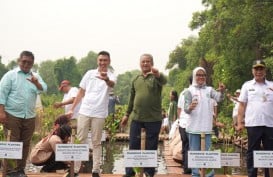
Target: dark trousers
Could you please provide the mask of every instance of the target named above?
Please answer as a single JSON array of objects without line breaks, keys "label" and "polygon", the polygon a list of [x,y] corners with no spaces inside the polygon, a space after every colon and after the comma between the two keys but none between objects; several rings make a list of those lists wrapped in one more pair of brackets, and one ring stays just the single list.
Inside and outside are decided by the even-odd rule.
[{"label": "dark trousers", "polygon": [[67,169],[68,169],[68,165],[65,163],[61,161],[55,161],[55,153],[52,153],[52,154],[48,160],[45,162],[37,165],[43,165],[42,170],[41,168],[41,172],[56,172],[56,170]]},{"label": "dark trousers", "polygon": [[10,141],[17,142],[23,142],[23,146],[22,159],[16,159],[15,162],[15,167],[13,167],[10,165],[8,165],[8,171],[17,171],[24,170],[30,147],[30,142],[32,138],[33,133],[35,128],[35,118],[26,119],[24,118],[18,118],[11,115],[7,113],[8,121],[4,126],[5,133],[6,137],[7,135],[8,130],[12,130],[11,131]]},{"label": "dark trousers", "polygon": [[[130,132],[129,149],[132,150],[140,150],[141,148],[141,128],[145,128],[146,133],[146,137],[145,150],[157,150],[158,146],[158,139],[162,122],[163,121],[155,122],[140,122],[132,120],[130,128]],[[155,172],[155,168],[151,167],[152,168],[144,168],[144,173],[146,173],[150,175],[150,176],[154,176]],[[126,171],[126,175],[130,176],[134,176],[136,174],[135,173],[131,167],[128,167],[124,170]]]},{"label": "dark trousers", "polygon": [[188,169],[188,157],[189,145],[189,141],[187,133],[185,128],[183,128],[179,127],[179,131],[182,143],[182,159],[183,169],[186,170]]},{"label": "dark trousers", "polygon": [[[253,151],[257,150],[261,150],[261,142],[262,144],[263,150],[273,150],[273,127],[258,126],[256,127],[246,127],[247,131],[248,139],[247,161],[247,165],[248,177],[257,177],[257,168],[254,168],[253,153]],[[264,177],[270,177],[269,175],[269,171],[270,170],[266,169],[264,171]]]}]

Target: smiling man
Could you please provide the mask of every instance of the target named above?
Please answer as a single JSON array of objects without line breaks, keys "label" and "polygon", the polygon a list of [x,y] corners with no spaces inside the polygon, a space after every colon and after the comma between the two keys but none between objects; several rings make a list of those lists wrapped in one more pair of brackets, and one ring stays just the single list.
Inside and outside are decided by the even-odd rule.
[{"label": "smiling man", "polygon": [[92,177],[99,177],[102,152],[101,142],[102,132],[105,120],[108,115],[108,104],[109,96],[110,92],[114,86],[116,81],[116,77],[113,72],[109,71],[110,61],[110,55],[107,51],[102,51],[98,53],[97,60],[98,68],[86,72],[81,81],[79,86],[80,86],[78,93],[74,101],[70,110],[67,114],[72,116],[74,111],[77,105],[82,101],[80,108],[79,113],[77,124],[77,137],[81,143],[85,143],[89,141],[87,141],[89,129],[91,129],[91,136],[93,148],[93,162]]},{"label": "smiling man", "polygon": [[[167,81],[166,77],[155,68],[154,69],[153,56],[149,54],[143,54],[140,58],[140,67],[142,72],[134,79],[131,86],[131,90],[129,102],[128,107],[126,114],[123,118],[121,124],[124,127],[127,123],[129,118],[132,120],[130,126],[130,132],[129,149],[132,150],[132,149],[139,150],[141,147],[140,134],[141,136],[141,128],[145,128],[146,134],[146,150],[157,150],[158,146],[158,137],[160,132],[162,120],[161,110],[161,94],[163,86]],[[152,168],[144,168],[144,172],[147,177],[153,177],[155,173],[155,168],[151,167]],[[133,168],[126,168],[126,173],[123,177],[130,177],[135,175]]]},{"label": "smiling man", "polygon": [[[264,150],[273,150],[273,87],[273,82],[266,80],[266,66],[263,60],[255,60],[252,67],[253,80],[248,81],[243,84],[240,95],[238,99],[239,103],[237,129],[239,131],[246,127],[248,138],[247,164],[248,177],[257,177],[257,168],[254,168],[253,155],[253,151],[257,150],[261,150],[261,143]],[[270,177],[268,169],[264,169],[264,177]],[[245,116],[245,126],[242,122]]]},{"label": "smiling man", "polygon": [[11,135],[10,140],[17,142],[23,142],[23,150],[22,159],[16,160],[15,168],[9,166],[7,175],[11,176],[22,177],[26,177],[24,170],[25,168],[31,140],[35,127],[35,119],[36,115],[35,108],[37,95],[43,91],[47,91],[47,85],[43,80],[38,74],[31,71],[34,63],[34,56],[32,52],[28,51],[23,51],[20,55],[18,62],[19,67],[7,72],[2,78],[0,84],[0,123],[4,124],[5,133],[7,133],[7,130],[11,130]]}]

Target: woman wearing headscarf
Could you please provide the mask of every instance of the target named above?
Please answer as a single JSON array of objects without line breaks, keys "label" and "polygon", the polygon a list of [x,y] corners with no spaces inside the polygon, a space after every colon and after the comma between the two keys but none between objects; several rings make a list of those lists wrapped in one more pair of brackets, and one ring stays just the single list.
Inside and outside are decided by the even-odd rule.
[{"label": "woman wearing headscarf", "polygon": [[[206,72],[204,68],[200,67],[196,67],[193,71],[193,79],[192,83],[188,89],[185,94],[185,98],[184,108],[185,112],[189,114],[190,118],[186,130],[189,135],[189,145],[190,151],[197,151],[201,150],[201,134],[205,134],[205,150],[209,150],[211,145],[211,135],[213,132],[213,112],[211,106],[213,105],[211,104],[212,98],[218,102],[222,101],[224,97],[223,93],[226,87],[222,84],[219,84],[217,91],[211,87],[206,85]],[[195,177],[200,176],[198,168],[192,168],[192,176]],[[214,176],[214,172],[212,171],[209,176]]]}]

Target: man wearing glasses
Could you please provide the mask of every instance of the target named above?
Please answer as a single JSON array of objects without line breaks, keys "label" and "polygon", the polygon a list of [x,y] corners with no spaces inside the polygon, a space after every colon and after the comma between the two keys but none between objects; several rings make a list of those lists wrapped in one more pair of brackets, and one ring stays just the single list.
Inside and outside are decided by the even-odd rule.
[{"label": "man wearing glasses", "polygon": [[8,167],[7,175],[10,176],[22,177],[26,177],[24,170],[25,168],[31,140],[35,127],[35,118],[36,114],[35,111],[36,99],[38,94],[47,90],[47,85],[43,80],[38,74],[31,71],[34,63],[34,55],[29,51],[24,51],[20,54],[20,58],[18,60],[18,67],[12,70],[7,72],[2,78],[0,82],[0,121],[4,126],[5,134],[7,134],[7,130],[11,130],[10,140],[16,142],[23,142],[23,146],[22,159],[16,160],[15,167]]},{"label": "man wearing glasses", "polygon": [[[247,165],[248,177],[257,177],[257,168],[254,167],[253,151],[257,150],[261,150],[261,143],[264,150],[273,150],[273,91],[273,82],[266,80],[266,67],[265,63],[261,60],[255,60],[252,67],[252,72],[254,79],[246,82],[242,85],[241,93],[238,99],[239,103],[237,130],[240,131],[245,127],[246,127],[248,139],[247,161]],[[269,177],[269,170],[265,168],[264,173],[264,177]],[[245,125],[241,122],[243,121],[245,115]]]}]

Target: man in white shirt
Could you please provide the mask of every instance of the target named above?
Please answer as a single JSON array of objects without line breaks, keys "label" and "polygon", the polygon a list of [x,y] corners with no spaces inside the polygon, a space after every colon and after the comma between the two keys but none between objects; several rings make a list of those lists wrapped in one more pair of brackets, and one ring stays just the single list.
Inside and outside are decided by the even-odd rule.
[{"label": "man in white shirt", "polygon": [[[239,103],[237,129],[239,132],[246,126],[248,138],[247,163],[248,177],[257,177],[257,168],[254,168],[254,164],[253,151],[261,150],[261,143],[264,151],[265,150],[273,151],[273,88],[273,82],[266,80],[266,67],[265,63],[261,60],[255,60],[252,68],[252,72],[254,79],[246,82],[243,84],[240,95],[238,99]],[[264,173],[264,177],[270,177],[269,170],[265,168]],[[244,125],[242,121],[245,116],[245,125]]]},{"label": "man in white shirt", "polygon": [[[72,104],[74,101],[76,97],[78,92],[78,88],[76,87],[72,87],[70,81],[68,80],[63,80],[60,85],[59,90],[64,93],[63,99],[62,102],[55,102],[53,106],[55,107],[53,108],[64,108],[65,113],[66,115],[71,108]],[[76,119],[78,116],[78,114],[81,103],[79,104],[78,104],[74,110],[73,114],[71,118],[74,119]],[[73,121],[71,122],[76,125]]]},{"label": "man in white shirt", "polygon": [[81,108],[80,106],[77,128],[77,137],[81,143],[86,143],[87,141],[89,129],[91,129],[91,137],[93,148],[93,160],[92,177],[100,177],[100,169],[102,152],[101,139],[105,120],[108,115],[108,108],[109,96],[110,92],[113,88],[116,82],[116,77],[113,72],[109,69],[110,63],[110,55],[107,51],[102,51],[98,53],[97,60],[98,68],[94,69],[88,70],[83,77],[79,85],[80,87],[77,95],[68,114],[68,115],[72,116],[75,109],[79,102],[82,101]]}]

